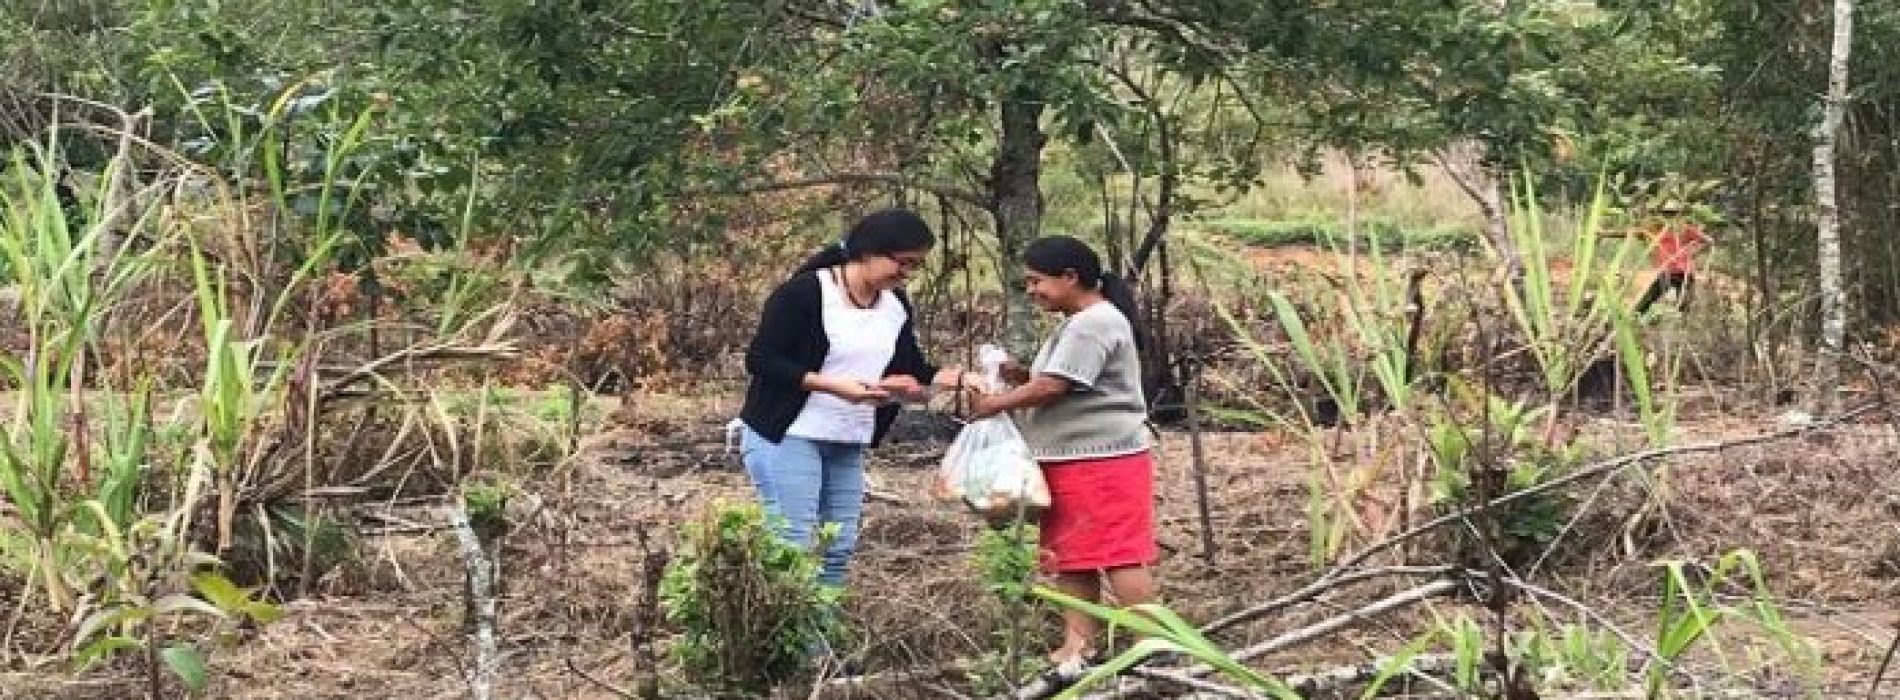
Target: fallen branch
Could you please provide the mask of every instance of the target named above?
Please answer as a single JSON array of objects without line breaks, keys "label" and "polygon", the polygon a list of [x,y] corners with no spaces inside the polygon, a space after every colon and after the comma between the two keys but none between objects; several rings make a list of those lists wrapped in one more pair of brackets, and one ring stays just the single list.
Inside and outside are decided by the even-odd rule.
[{"label": "fallen branch", "polygon": [[[1232,654],[1235,660],[1245,662],[1290,647],[1311,641],[1366,619],[1454,591],[1460,583],[1450,580],[1440,580],[1399,593],[1366,606],[1303,628],[1291,631]],[[1188,670],[1193,675],[1206,675],[1212,672],[1212,667],[1197,667]]]},{"label": "fallen branch", "polygon": [[1209,632],[1258,619],[1294,603],[1310,600],[1340,585],[1363,579],[1361,565],[1376,555],[1443,526],[1465,520],[1496,507],[1568,486],[1575,483],[1631,466],[1667,457],[1713,452],[1780,441],[1829,428],[1884,408],[1880,402],[1862,405],[1829,419],[1771,433],[1723,441],[1711,441],[1645,450],[1598,462],[1552,480],[1510,493],[1485,503],[1444,515],[1370,545],[1351,556],[1310,584],[1282,598],[1224,617],[1203,630]]},{"label": "fallen branch", "polygon": [[463,361],[482,360],[499,361],[513,359],[519,355],[516,347],[511,342],[498,342],[470,345],[457,342],[445,342],[421,345],[401,350],[363,364],[326,383],[319,392],[318,398],[321,403],[344,397],[355,384],[385,376],[392,367],[418,362]]},{"label": "fallen branch", "polygon": [[456,532],[461,555],[465,563],[466,606],[471,623],[469,633],[476,654],[474,662],[467,671],[472,699],[487,700],[492,696],[493,678],[499,664],[495,627],[497,607],[494,591],[495,565],[481,540],[472,527],[465,506],[458,502],[450,513],[451,523]]},{"label": "fallen branch", "polygon": [[1459,572],[1461,567],[1445,565],[1441,566],[1399,566],[1353,571],[1339,576],[1331,580],[1331,585],[1324,587],[1309,586],[1293,593],[1251,607],[1215,620],[1202,628],[1203,633],[1211,634],[1312,600],[1339,587],[1379,578],[1399,576],[1439,577]]},{"label": "fallen branch", "polygon": [[1152,682],[1169,683],[1187,687],[1209,696],[1225,698],[1239,698],[1243,700],[1270,700],[1269,696],[1248,690],[1193,677],[1180,672],[1161,669],[1138,668],[1130,670],[1129,674]]},{"label": "fallen branch", "polygon": [[[1289,676],[1283,680],[1303,697],[1332,692],[1353,685],[1368,683],[1385,673],[1395,659],[1391,657],[1381,657],[1365,663],[1308,674]],[[1415,657],[1406,663],[1404,671],[1415,674],[1439,674],[1451,672],[1456,666],[1456,657],[1448,654]]]},{"label": "fallen branch", "polygon": [[567,658],[564,665],[570,672],[601,689],[622,698],[632,699],[638,697],[631,692],[618,687],[598,678],[582,669],[578,665],[572,658]]},{"label": "fallen branch", "polygon": [[[1438,580],[1391,596],[1363,607],[1281,635],[1229,655],[1236,662],[1245,663],[1274,652],[1318,639],[1346,627],[1376,616],[1454,591],[1461,583],[1453,580]],[[1142,674],[1150,677],[1157,676],[1164,682],[1185,683],[1184,679],[1198,679],[1216,672],[1213,666],[1199,664],[1182,670],[1169,672],[1152,671]],[[1157,681],[1144,678],[1144,681],[1113,692],[1087,695],[1087,700],[1109,700],[1113,698],[1140,694],[1150,689]]]}]

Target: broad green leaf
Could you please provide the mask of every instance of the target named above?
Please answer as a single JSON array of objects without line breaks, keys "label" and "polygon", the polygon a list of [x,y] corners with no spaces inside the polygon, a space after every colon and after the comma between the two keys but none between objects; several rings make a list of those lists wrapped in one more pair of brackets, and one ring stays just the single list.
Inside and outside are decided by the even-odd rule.
[{"label": "broad green leaf", "polygon": [[153,610],[147,607],[124,604],[96,612],[86,618],[81,624],[73,639],[75,644],[82,645],[89,643],[92,639],[106,629],[125,623],[144,620],[153,616]]},{"label": "broad green leaf", "polygon": [[229,617],[225,612],[215,605],[191,596],[175,594],[163,597],[154,603],[153,608],[156,613],[165,614],[184,612],[194,612],[220,619],[225,619]]},{"label": "broad green leaf", "polygon": [[194,694],[202,693],[208,685],[208,673],[204,657],[195,647],[183,644],[174,644],[162,650],[159,655],[166,665],[183,683]]},{"label": "broad green leaf", "polygon": [[201,572],[191,576],[192,586],[203,598],[222,610],[231,611],[241,611],[250,601],[248,596],[226,577],[216,572]]},{"label": "broad green leaf", "polygon": [[83,647],[73,655],[73,667],[82,672],[88,669],[95,663],[105,659],[120,651],[143,648],[143,642],[138,639],[115,635],[101,638]]}]

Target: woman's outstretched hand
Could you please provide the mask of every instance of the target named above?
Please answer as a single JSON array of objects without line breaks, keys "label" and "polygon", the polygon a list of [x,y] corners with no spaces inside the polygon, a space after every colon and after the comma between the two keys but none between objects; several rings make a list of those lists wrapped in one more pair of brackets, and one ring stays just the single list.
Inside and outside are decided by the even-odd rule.
[{"label": "woman's outstretched hand", "polygon": [[880,387],[859,382],[847,380],[840,383],[838,390],[833,392],[837,396],[846,401],[857,404],[880,404],[890,398],[890,392]]},{"label": "woman's outstretched hand", "polygon": [[831,394],[845,401],[856,404],[879,404],[890,398],[890,392],[882,387],[843,377],[813,373],[807,375],[803,385],[809,391],[820,391]]},{"label": "woman's outstretched hand", "polygon": [[971,420],[981,420],[995,416],[1003,412],[999,399],[1001,395],[985,393],[979,390],[966,390],[964,404]]},{"label": "woman's outstretched hand", "polygon": [[907,375],[892,375],[883,378],[877,386],[889,394],[901,400],[920,400],[926,396],[926,388],[914,377]]}]

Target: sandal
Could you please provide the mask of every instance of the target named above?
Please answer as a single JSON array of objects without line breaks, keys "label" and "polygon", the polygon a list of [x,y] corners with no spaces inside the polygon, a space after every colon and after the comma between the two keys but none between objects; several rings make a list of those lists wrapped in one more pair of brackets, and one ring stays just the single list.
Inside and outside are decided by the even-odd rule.
[{"label": "sandal", "polygon": [[1087,654],[1075,656],[1054,665],[1039,674],[1015,696],[1020,700],[1050,698],[1074,685],[1091,672],[1100,663],[1099,652],[1091,652]]}]

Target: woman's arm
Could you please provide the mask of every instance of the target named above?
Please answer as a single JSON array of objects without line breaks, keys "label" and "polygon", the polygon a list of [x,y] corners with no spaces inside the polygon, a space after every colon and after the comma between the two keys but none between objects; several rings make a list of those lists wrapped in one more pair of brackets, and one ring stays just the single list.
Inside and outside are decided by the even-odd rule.
[{"label": "woman's arm", "polygon": [[972,417],[978,419],[987,418],[1009,411],[1046,406],[1053,403],[1071,391],[1073,385],[1071,381],[1062,377],[1048,374],[1039,374],[1015,389],[999,394],[972,394],[969,404]]},{"label": "woman's arm", "polygon": [[789,390],[795,388],[810,390],[818,388],[809,385],[812,373],[791,356],[791,349],[799,335],[807,331],[816,307],[809,299],[801,299],[799,279],[781,285],[767,299],[745,357],[745,367],[748,373],[764,382]]}]

